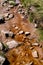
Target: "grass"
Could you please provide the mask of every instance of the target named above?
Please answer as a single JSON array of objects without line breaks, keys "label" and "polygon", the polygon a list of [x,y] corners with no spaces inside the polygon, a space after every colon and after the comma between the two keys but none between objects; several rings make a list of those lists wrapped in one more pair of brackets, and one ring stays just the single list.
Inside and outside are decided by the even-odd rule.
[{"label": "grass", "polygon": [[39,41],[43,41],[43,30],[38,28],[39,37]]}]

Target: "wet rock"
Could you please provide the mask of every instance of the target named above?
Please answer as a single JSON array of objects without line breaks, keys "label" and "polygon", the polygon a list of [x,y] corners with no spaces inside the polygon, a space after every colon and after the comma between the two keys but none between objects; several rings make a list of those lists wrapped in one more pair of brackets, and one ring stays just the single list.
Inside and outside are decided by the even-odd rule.
[{"label": "wet rock", "polygon": [[0,65],[4,65],[3,64],[5,60],[6,59],[2,56],[0,56]]},{"label": "wet rock", "polygon": [[39,43],[32,43],[32,46],[39,46]]},{"label": "wet rock", "polygon": [[38,52],[35,50],[32,51],[32,56],[36,58],[38,58]]},{"label": "wet rock", "polygon": [[5,20],[3,16],[0,16],[0,24],[6,23],[5,22]]},{"label": "wet rock", "polygon": [[25,32],[26,37],[27,36],[30,35],[30,32]]},{"label": "wet rock", "polygon": [[18,46],[18,44],[15,40],[11,40],[13,41],[10,41],[6,43],[9,48],[9,49],[14,48]]}]

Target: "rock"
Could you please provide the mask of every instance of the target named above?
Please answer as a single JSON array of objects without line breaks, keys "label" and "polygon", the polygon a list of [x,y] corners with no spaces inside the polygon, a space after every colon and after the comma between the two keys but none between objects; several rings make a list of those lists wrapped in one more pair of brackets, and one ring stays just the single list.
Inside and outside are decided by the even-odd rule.
[{"label": "rock", "polygon": [[39,43],[32,43],[32,46],[39,46]]},{"label": "rock", "polygon": [[0,56],[0,65],[4,65],[3,64],[5,60],[6,59],[2,56]]},{"label": "rock", "polygon": [[13,37],[12,38],[15,36],[13,32],[9,32],[9,37]]},{"label": "rock", "polygon": [[19,34],[24,34],[24,31],[19,31]]},{"label": "rock", "polygon": [[32,51],[32,56],[36,58],[38,58],[38,52],[35,50]]},{"label": "rock", "polygon": [[1,43],[0,41],[0,50],[4,49],[3,48],[2,44]]},{"label": "rock", "polygon": [[18,27],[16,25],[15,29],[18,30]]},{"label": "rock", "polygon": [[26,37],[27,36],[30,35],[30,32],[25,32]]},{"label": "rock", "polygon": [[18,44],[15,40],[11,40],[13,41],[10,41],[6,43],[9,49],[14,48],[15,48],[19,45]]},{"label": "rock", "polygon": [[2,30],[1,33],[3,33],[6,37],[6,38],[10,37],[14,37],[14,33],[9,31],[6,31]]},{"label": "rock", "polygon": [[9,14],[9,19],[13,18],[15,16],[13,14]]},{"label": "rock", "polygon": [[35,26],[36,29],[38,27],[36,23]]},{"label": "rock", "polygon": [[5,22],[5,20],[3,16],[0,16],[0,24],[6,23]]}]

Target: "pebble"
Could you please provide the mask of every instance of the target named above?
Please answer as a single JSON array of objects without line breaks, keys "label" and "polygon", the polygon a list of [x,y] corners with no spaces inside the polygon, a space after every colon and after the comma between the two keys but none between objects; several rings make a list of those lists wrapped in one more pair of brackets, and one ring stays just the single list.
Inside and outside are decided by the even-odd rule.
[{"label": "pebble", "polygon": [[9,37],[13,37],[14,35],[14,33],[13,32],[9,32]]},{"label": "pebble", "polygon": [[38,52],[35,50],[32,51],[32,56],[36,58],[38,58]]},{"label": "pebble", "polygon": [[23,34],[25,32],[23,31],[19,31],[19,34]]},{"label": "pebble", "polygon": [[26,37],[27,36],[30,35],[30,32],[25,32]]},{"label": "pebble", "polygon": [[11,14],[9,15],[9,19],[13,18],[14,16],[15,15]]},{"label": "pebble", "polygon": [[18,30],[18,27],[16,25],[15,29]]},{"label": "pebble", "polygon": [[6,45],[7,45],[9,49],[15,48],[19,45],[18,44],[15,40],[13,40],[6,43]]}]

